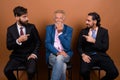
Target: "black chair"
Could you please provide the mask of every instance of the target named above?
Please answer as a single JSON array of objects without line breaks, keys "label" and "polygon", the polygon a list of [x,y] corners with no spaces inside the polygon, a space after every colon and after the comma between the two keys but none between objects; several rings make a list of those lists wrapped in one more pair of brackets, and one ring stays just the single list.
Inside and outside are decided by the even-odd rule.
[{"label": "black chair", "polygon": [[[97,66],[93,66],[92,68],[93,72],[94,70],[98,71],[98,80],[100,80],[100,71],[102,70],[101,67]],[[79,79],[81,80],[81,79],[79,74]]]},{"label": "black chair", "polygon": [[[68,80],[72,80],[72,65],[69,61],[67,64],[66,62],[67,65],[68,76],[67,74],[68,77]],[[50,80],[51,76],[51,73],[52,67],[49,63],[48,66],[48,80]]]},{"label": "black chair", "polygon": [[98,72],[98,79],[100,80],[100,71],[102,70],[101,67],[97,66],[93,66],[92,69],[93,70],[97,70]]},{"label": "black chair", "polygon": [[[26,67],[24,65],[20,65],[20,66],[13,70],[16,71],[17,75],[17,80],[21,80],[19,78],[19,71],[26,71]],[[38,80],[38,71],[36,70],[35,76],[36,80]],[[37,69],[37,68],[36,67],[36,69]]]}]

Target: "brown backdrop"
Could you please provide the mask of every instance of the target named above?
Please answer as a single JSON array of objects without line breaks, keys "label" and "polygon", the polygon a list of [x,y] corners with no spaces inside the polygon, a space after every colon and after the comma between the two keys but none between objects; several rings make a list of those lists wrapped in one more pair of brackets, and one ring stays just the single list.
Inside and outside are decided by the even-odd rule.
[{"label": "brown backdrop", "polygon": [[[13,24],[15,21],[15,19],[12,11],[15,6],[21,5],[27,8],[28,8],[30,22],[35,24],[39,32],[41,38],[43,42],[41,49],[42,49],[39,63],[39,79],[47,80],[47,68],[45,62],[45,50],[44,46],[45,34],[45,29],[46,25],[54,23],[53,22],[53,12],[58,9],[62,9],[65,10],[66,14],[66,21],[65,23],[69,25],[74,29],[72,41],[72,47],[74,51],[74,55],[72,59],[73,65],[73,80],[78,80],[79,74],[79,56],[77,52],[76,54],[76,47],[78,36],[80,30],[85,27],[85,22],[87,14],[88,13],[92,11],[96,11],[97,12],[101,15],[102,21],[102,25],[109,30],[110,42],[110,46],[108,52],[108,53],[114,61],[117,66],[117,67],[119,70],[120,71],[120,48],[119,49],[120,43],[119,44],[120,38],[120,33],[119,35],[120,29],[120,16],[119,18],[120,10],[120,4],[119,6],[120,0],[0,0],[0,42],[0,79],[3,80],[7,80],[3,73],[3,70],[7,61],[8,61],[10,52],[6,48],[6,31],[9,25]],[[23,74],[25,73],[21,73],[21,75],[22,78],[26,78],[22,75]],[[115,80],[120,80],[120,75],[119,77]],[[95,73],[93,76],[94,80],[95,80]],[[104,71],[102,75],[101,73],[102,77],[104,75]]]}]

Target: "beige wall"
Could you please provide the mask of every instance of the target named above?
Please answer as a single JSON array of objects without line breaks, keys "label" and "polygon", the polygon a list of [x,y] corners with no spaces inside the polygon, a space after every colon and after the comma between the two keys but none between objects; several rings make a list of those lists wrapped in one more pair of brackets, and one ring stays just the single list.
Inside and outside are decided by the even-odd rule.
[{"label": "beige wall", "polygon": [[[44,42],[45,38],[45,26],[53,23],[53,12],[58,9],[62,9],[65,10],[66,14],[66,21],[65,23],[69,25],[74,29],[72,43],[72,47],[74,51],[75,52],[76,52],[76,47],[78,36],[80,30],[85,27],[85,22],[87,14],[88,13],[92,11],[96,11],[97,12],[101,15],[102,21],[102,25],[109,30],[110,42],[110,46],[108,52],[112,59],[113,59],[119,70],[120,72],[120,57],[119,59],[120,53],[120,42],[119,44],[120,38],[120,33],[119,35],[120,29],[120,15],[119,17],[120,11],[120,4],[119,6],[120,0],[0,0],[0,41],[0,79],[2,80],[6,80],[6,79],[3,73],[3,69],[5,65],[8,60],[10,52],[6,48],[6,30],[8,27],[9,26],[15,22],[15,19],[12,11],[15,6],[21,5],[27,8],[28,8],[30,22],[35,24],[39,32],[41,38],[43,42]],[[79,66],[79,58],[77,53],[75,53],[72,59],[74,65],[73,70],[73,72],[76,71],[79,71],[79,67],[75,70],[74,66],[75,68],[78,64]],[[40,65],[45,65],[45,51],[41,51],[41,57],[43,60],[43,62],[39,61],[41,62]],[[73,74],[73,80],[78,80],[78,76],[76,79],[76,75]],[[44,43],[43,44],[41,48],[44,50]],[[115,80],[120,80],[120,75],[119,77]],[[44,69],[48,69],[43,67],[42,67]],[[38,73],[41,74],[41,71]],[[76,74],[78,75],[78,73],[74,73]],[[44,78],[43,80],[45,80]]]}]

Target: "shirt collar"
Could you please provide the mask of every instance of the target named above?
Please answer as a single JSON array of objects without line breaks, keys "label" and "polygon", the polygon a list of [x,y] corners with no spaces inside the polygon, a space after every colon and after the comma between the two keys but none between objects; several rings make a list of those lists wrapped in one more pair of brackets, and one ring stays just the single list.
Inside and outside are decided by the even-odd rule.
[{"label": "shirt collar", "polygon": [[[93,30],[97,31],[98,29],[98,27],[97,27]],[[90,32],[91,31],[94,29],[90,28]]]},{"label": "shirt collar", "polygon": [[24,26],[22,26],[17,23],[17,26],[20,30],[21,27],[24,28]]}]

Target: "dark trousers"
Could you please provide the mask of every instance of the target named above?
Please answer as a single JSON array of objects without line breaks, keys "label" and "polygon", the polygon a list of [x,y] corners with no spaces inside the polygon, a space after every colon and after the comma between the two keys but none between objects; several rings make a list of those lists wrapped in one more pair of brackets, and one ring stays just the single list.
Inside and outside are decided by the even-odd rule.
[{"label": "dark trousers", "polygon": [[17,80],[13,72],[15,68],[16,69],[18,66],[22,65],[21,64],[26,66],[27,76],[28,74],[28,80],[32,80],[34,76],[36,69],[36,64],[37,60],[36,59],[32,59],[26,60],[18,59],[12,58],[14,59],[10,59],[7,64],[4,70],[4,74],[5,74],[8,80]]},{"label": "dark trousers", "polygon": [[80,71],[80,73],[83,78],[83,80],[90,80],[90,71],[93,66],[96,65],[100,66],[106,73],[106,75],[100,80],[114,80],[118,75],[119,74],[117,69],[115,65],[114,64],[114,63],[110,57],[106,55],[107,56],[103,55],[96,54],[94,55],[89,56],[91,57],[91,62],[89,63],[84,62],[81,58]]}]

